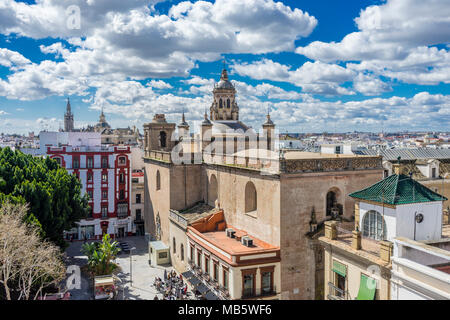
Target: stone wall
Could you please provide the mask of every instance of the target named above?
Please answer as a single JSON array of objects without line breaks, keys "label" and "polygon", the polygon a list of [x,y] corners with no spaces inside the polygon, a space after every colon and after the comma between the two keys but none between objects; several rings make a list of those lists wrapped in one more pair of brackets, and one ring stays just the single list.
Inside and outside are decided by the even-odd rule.
[{"label": "stone wall", "polygon": [[281,278],[282,299],[314,299],[316,295],[315,290],[317,283],[315,282],[316,252],[305,234],[310,231],[309,223],[311,219],[311,213],[314,208],[318,222],[325,220],[326,202],[326,196],[329,190],[339,190],[342,196],[343,214],[349,218],[353,215],[354,200],[347,195],[350,193],[362,189],[382,179],[382,169],[377,170],[351,171],[328,173],[285,174],[281,176],[280,216],[281,222],[280,226],[281,268]]}]

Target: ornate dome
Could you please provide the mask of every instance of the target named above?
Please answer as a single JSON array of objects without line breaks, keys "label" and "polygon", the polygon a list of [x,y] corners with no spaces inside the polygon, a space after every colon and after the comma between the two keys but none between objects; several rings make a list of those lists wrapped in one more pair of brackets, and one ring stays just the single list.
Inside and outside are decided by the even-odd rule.
[{"label": "ornate dome", "polygon": [[234,89],[234,87],[232,83],[228,80],[228,77],[226,69],[223,69],[222,72],[220,80],[215,86],[215,88],[222,89]]}]

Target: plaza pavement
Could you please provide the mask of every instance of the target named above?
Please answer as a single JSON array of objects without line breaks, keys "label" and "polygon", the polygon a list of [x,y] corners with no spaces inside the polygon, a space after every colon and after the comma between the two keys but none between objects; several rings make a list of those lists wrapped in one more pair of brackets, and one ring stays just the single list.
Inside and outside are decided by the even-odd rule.
[{"label": "plaza pavement", "polygon": [[[148,262],[149,258],[148,251],[148,244],[144,236],[134,236],[117,239],[118,242],[127,242],[130,248],[134,247],[137,249],[132,251],[132,283],[130,283],[130,253],[121,252],[114,261],[120,266],[121,270],[117,275],[123,283],[119,285],[123,290],[119,290],[118,299],[133,300],[153,300],[156,294],[160,300],[164,296],[159,293],[153,285],[155,277],[164,278],[164,270],[170,271],[174,269],[170,266],[150,266]],[[81,267],[87,263],[87,257],[80,252],[83,241],[80,242],[72,242],[66,250],[66,266],[75,265]],[[89,284],[89,279],[81,272],[81,289],[70,289],[71,299],[76,300],[88,300],[93,299],[92,288]]]}]

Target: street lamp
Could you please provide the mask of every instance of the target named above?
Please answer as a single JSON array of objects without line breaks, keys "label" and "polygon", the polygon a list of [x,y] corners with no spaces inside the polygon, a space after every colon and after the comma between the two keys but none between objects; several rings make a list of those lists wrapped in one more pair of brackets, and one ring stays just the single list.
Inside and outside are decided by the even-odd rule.
[{"label": "street lamp", "polygon": [[135,247],[134,247],[130,249],[130,286],[132,286],[132,251],[136,249]]}]

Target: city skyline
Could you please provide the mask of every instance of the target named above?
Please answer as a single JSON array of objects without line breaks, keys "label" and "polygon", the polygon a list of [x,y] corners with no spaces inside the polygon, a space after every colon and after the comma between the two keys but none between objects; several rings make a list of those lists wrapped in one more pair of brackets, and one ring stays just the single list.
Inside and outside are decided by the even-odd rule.
[{"label": "city skyline", "polygon": [[450,118],[450,57],[449,50],[450,10],[444,1],[424,2],[409,0],[383,1],[361,1],[349,4],[299,1],[227,1],[195,2],[137,0],[133,1],[64,1],[44,0],[39,2],[6,0],[0,9],[0,54],[0,132],[25,134],[30,131],[57,130],[62,127],[67,97],[70,98],[77,128],[97,123],[102,107],[108,122],[114,127],[126,127],[136,125],[139,129],[157,113],[165,113],[169,121],[178,123],[184,109],[187,122],[201,121],[205,109],[211,106],[213,87],[225,65],[236,88],[241,118],[254,127],[260,127],[269,108],[273,120],[281,132],[346,132],[447,131]]}]

